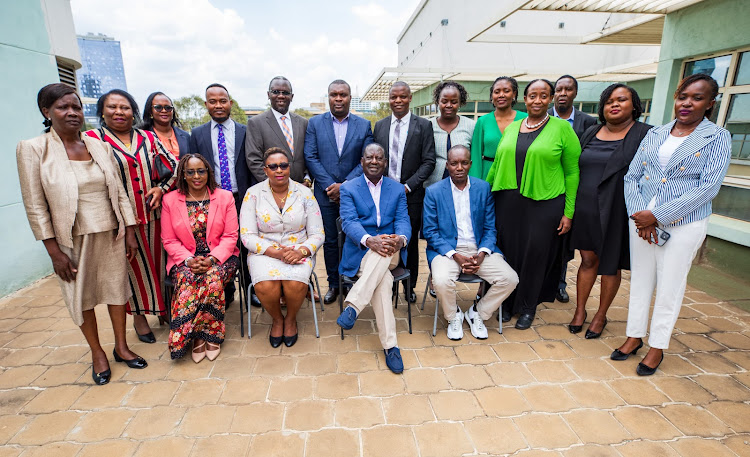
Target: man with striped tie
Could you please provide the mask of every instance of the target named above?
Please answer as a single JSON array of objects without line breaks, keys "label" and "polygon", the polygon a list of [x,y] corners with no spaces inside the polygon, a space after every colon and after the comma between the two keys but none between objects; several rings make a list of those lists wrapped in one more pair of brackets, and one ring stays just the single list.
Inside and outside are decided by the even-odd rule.
[{"label": "man with striped tie", "polygon": [[312,184],[306,168],[304,150],[305,132],[309,120],[289,111],[290,105],[294,96],[290,81],[283,76],[276,76],[270,82],[267,94],[271,107],[267,111],[248,119],[245,146],[245,153],[248,166],[254,178],[261,182],[267,178],[263,166],[263,153],[271,147],[277,147],[283,149],[287,154],[291,167],[290,178],[311,188]]}]

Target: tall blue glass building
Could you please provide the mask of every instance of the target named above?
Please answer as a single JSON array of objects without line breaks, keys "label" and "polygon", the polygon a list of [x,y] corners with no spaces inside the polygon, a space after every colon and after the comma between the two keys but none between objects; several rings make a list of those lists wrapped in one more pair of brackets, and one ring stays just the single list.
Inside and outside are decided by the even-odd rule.
[{"label": "tall blue glass building", "polygon": [[100,125],[96,116],[96,100],[103,94],[113,89],[127,90],[120,42],[111,37],[101,34],[90,34],[77,36],[82,66],[77,72],[79,90],[84,100],[84,114],[87,122],[96,126]]}]

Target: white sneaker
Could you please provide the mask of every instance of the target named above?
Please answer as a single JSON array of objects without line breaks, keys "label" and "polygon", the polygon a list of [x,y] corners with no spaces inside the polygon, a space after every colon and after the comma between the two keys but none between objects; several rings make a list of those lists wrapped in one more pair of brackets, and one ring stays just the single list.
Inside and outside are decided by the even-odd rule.
[{"label": "white sneaker", "polygon": [[466,320],[468,323],[471,330],[472,335],[477,339],[488,339],[488,333],[487,329],[478,313],[479,312],[474,311],[474,305],[472,305],[465,314]]},{"label": "white sneaker", "polygon": [[463,336],[463,318],[464,314],[458,309],[454,319],[448,322],[447,335],[448,339],[453,340],[461,340]]}]

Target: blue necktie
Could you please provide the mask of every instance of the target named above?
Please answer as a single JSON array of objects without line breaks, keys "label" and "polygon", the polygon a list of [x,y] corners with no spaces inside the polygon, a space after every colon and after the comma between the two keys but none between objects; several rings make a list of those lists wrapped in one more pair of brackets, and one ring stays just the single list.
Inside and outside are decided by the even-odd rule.
[{"label": "blue necktie", "polygon": [[219,161],[221,184],[222,189],[232,192],[232,186],[230,173],[229,162],[226,145],[225,138],[223,131],[223,124],[217,124],[218,130],[218,142]]}]

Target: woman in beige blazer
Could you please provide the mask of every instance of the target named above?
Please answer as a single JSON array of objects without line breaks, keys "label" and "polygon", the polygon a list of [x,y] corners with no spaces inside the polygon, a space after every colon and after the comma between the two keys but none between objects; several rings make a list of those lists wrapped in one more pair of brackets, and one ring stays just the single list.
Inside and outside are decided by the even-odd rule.
[{"label": "woman in beige blazer", "polygon": [[32,232],[38,240],[43,240],[61,287],[63,298],[75,323],[80,327],[92,351],[92,378],[98,386],[109,382],[111,375],[108,359],[100,344],[94,307],[99,303],[107,303],[115,338],[114,357],[117,362],[125,362],[130,368],[146,368],[146,361],[130,350],[125,337],[125,304],[131,296],[127,273],[127,259],[135,255],[137,248],[134,231],[135,219],[130,203],[120,183],[119,170],[115,167],[110,147],[98,140],[81,135],[80,131],[84,118],[80,99],[73,88],[59,83],[45,86],[38,92],[38,107],[45,118],[46,132],[38,137],[19,142],[16,153],[23,201]]}]

